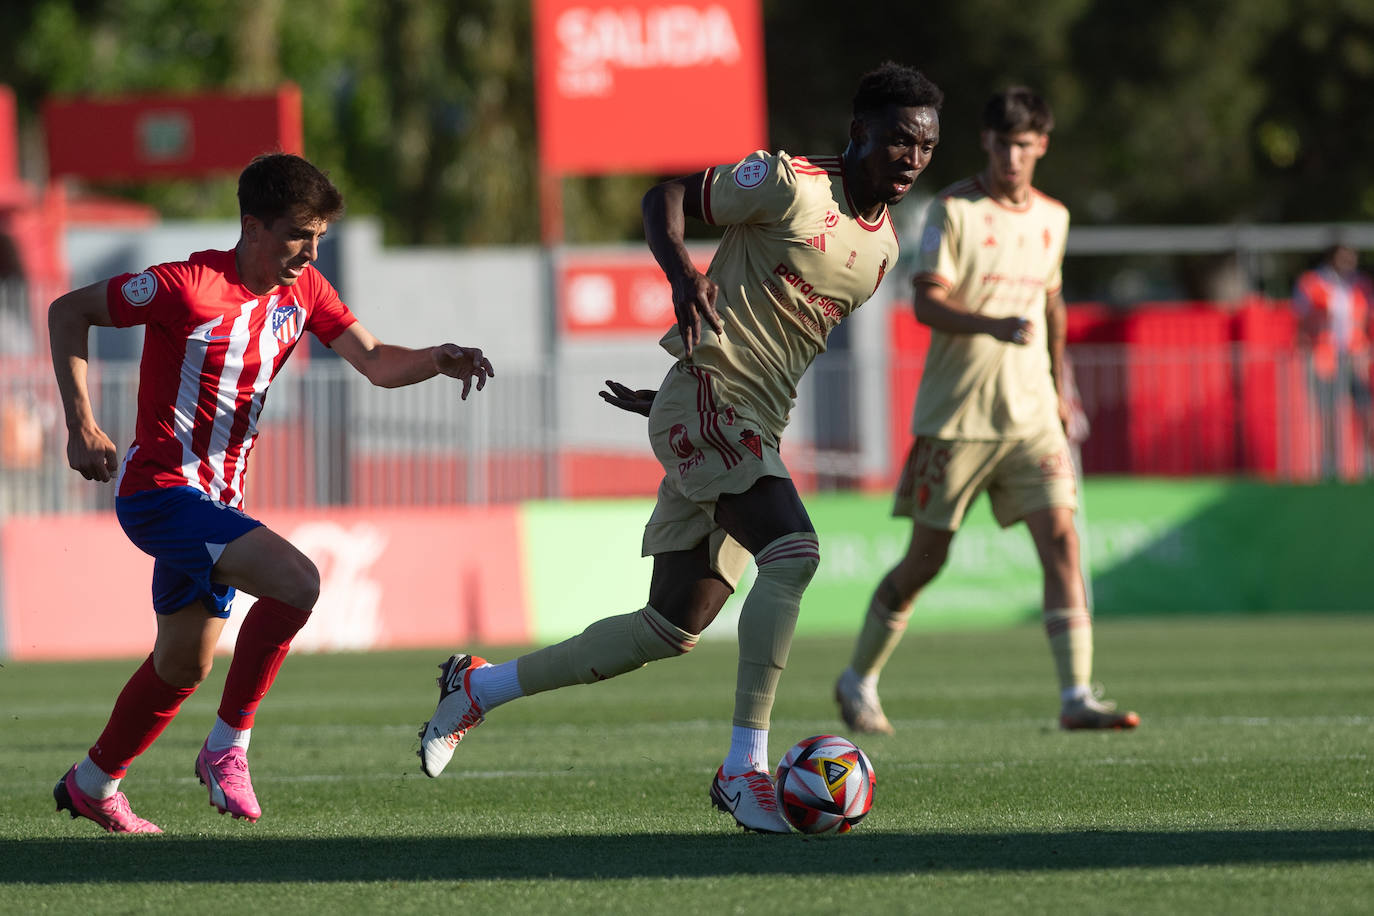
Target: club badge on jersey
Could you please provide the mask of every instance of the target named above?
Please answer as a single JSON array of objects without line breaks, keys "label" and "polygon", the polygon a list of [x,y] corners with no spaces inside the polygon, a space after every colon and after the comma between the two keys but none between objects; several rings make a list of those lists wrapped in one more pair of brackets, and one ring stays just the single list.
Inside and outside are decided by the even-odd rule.
[{"label": "club badge on jersey", "polygon": [[301,333],[304,322],[304,310],[298,305],[293,302],[279,304],[272,310],[270,318],[272,331],[274,335],[283,346],[290,346]]}]

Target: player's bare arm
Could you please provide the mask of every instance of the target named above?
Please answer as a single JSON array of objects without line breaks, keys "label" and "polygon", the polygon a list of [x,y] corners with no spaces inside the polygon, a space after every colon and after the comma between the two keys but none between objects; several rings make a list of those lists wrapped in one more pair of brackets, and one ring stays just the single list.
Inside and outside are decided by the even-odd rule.
[{"label": "player's bare arm", "polygon": [[670,283],[679,333],[688,357],[700,342],[702,318],[717,334],[723,330],[715,305],[718,291],[716,284],[696,270],[685,245],[685,217],[702,218],[700,207],[701,191],[706,176],[703,172],[655,185],[645,195],[642,202],[643,225],[647,244]]},{"label": "player's bare arm", "polygon": [[380,342],[359,322],[355,322],[329,345],[375,386],[387,388],[401,387],[423,381],[441,374],[460,380],[462,384],[461,398],[466,400],[474,384],[479,391],[483,389],[489,377],[494,377],[494,369],[479,347],[463,347],[451,342],[427,348],[414,349]]},{"label": "player's bare arm", "polygon": [[113,327],[106,299],[106,280],[60,296],[49,308],[49,331],[54,369],[63,406],[68,433],[67,453],[70,466],[86,479],[104,482],[111,480],[117,468],[117,452],[113,443],[96,422],[90,401],[87,380],[89,361],[89,331],[92,326]]},{"label": "player's bare arm", "polygon": [[1066,305],[1060,290],[1047,295],[1046,308],[1046,336],[1050,359],[1051,377],[1058,396],[1058,409],[1061,422],[1067,430],[1072,411],[1069,392],[1064,381],[1064,374],[1066,338]]},{"label": "player's bare arm", "polygon": [[954,334],[987,334],[1001,341],[1018,345],[1029,344],[1034,336],[1034,323],[1027,319],[1013,316],[993,318],[968,311],[952,298],[944,286],[918,278],[914,284],[914,309],[917,320],[934,329]]},{"label": "player's bare arm", "polygon": [[630,389],[626,386],[613,380],[606,380],[605,384],[608,390],[598,392],[599,396],[608,403],[620,409],[648,417],[657,393],[656,389]]}]

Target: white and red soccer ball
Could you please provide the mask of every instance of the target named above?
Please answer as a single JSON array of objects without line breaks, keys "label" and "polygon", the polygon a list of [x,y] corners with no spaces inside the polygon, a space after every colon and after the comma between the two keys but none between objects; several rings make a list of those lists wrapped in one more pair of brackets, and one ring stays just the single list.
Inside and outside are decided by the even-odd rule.
[{"label": "white and red soccer ball", "polygon": [[785,819],[796,829],[806,834],[840,834],[848,832],[864,818],[871,809],[876,779],[872,764],[862,750],[846,739],[835,735],[820,735],[801,740],[784,754],[775,772],[778,803]]}]

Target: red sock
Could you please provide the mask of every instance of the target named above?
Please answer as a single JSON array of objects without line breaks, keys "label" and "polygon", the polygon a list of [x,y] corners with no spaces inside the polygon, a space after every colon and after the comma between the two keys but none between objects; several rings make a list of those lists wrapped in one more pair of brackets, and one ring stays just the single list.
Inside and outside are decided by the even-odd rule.
[{"label": "red sock", "polygon": [[251,608],[245,618],[237,639],[218,713],[219,718],[235,729],[246,729],[252,726],[256,709],[271,686],[287,654],[292,639],[309,618],[310,612],[270,598],[260,598]]},{"label": "red sock", "polygon": [[92,762],[113,778],[123,778],[131,762],[154,742],[175,716],[182,702],[195,691],[195,687],[178,688],[169,684],[156,674],[151,653],[129,680],[119,695],[105,729],[88,752]]}]

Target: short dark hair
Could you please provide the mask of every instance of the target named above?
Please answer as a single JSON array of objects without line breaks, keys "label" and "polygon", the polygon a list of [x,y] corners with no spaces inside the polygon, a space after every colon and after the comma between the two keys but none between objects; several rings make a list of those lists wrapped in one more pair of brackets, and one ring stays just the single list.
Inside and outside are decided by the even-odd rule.
[{"label": "short dark hair", "polygon": [[916,69],[890,61],[885,61],[862,77],[853,100],[853,116],[858,119],[875,114],[889,107],[929,107],[938,111],[943,103],[943,92],[921,72]]},{"label": "short dark hair", "polygon": [[326,174],[302,157],[284,153],[271,153],[258,156],[241,172],[238,183],[238,197],[241,215],[250,215],[269,225],[284,216],[333,221],[343,212],[343,198],[341,192],[331,183]]},{"label": "short dark hair", "polygon": [[1048,103],[1031,89],[1024,86],[1013,86],[993,95],[987,102],[983,111],[983,127],[996,133],[1011,134],[1029,131],[1044,134],[1050,133],[1054,126],[1054,118]]}]

